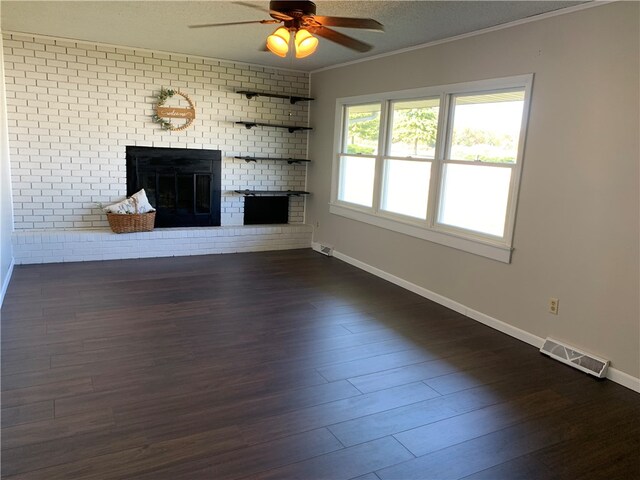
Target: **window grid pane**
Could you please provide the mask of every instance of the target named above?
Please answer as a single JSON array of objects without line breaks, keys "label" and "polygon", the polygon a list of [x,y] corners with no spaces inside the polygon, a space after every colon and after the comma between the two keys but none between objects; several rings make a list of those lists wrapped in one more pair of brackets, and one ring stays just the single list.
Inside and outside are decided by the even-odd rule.
[{"label": "window grid pane", "polygon": [[448,153],[448,158],[455,160],[496,163],[516,163],[524,103],[524,89],[515,91],[497,92],[481,94],[459,95],[453,96],[452,109],[453,124],[451,130]]},{"label": "window grid pane", "polygon": [[498,237],[503,237],[508,204],[512,169],[492,166],[471,164],[467,165],[457,164],[444,164],[443,171],[440,209],[438,223]]},{"label": "window grid pane", "polygon": [[398,102],[394,102],[391,114],[391,136],[388,151],[388,156],[435,158],[435,150],[438,124],[439,104],[439,98],[421,99]]},{"label": "window grid pane", "polygon": [[375,171],[375,158],[370,157],[348,156],[342,156],[340,159],[340,173],[338,199],[342,201],[364,206],[368,207],[372,207]]},{"label": "window grid pane", "polygon": [[385,159],[384,176],[381,209],[388,212],[400,214],[424,220],[426,220],[432,162],[389,159]]},{"label": "window grid pane", "polygon": [[349,106],[345,107],[345,128],[343,134],[343,148],[342,153],[355,154],[376,155],[378,151],[382,105],[380,102],[375,104]]}]

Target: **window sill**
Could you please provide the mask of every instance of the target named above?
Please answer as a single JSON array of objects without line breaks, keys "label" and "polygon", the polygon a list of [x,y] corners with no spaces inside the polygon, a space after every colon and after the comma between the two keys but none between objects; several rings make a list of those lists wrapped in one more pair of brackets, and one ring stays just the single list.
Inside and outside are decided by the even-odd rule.
[{"label": "window sill", "polygon": [[330,204],[330,213],[390,230],[470,253],[506,263],[510,263],[511,259],[512,248],[504,245],[497,245],[492,243],[425,228],[378,216],[352,208],[337,204]]}]

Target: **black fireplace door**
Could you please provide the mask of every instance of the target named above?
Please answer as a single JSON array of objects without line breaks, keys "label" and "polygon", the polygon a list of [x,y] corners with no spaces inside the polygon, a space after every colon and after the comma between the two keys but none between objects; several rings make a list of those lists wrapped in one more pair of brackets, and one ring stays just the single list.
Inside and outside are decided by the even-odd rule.
[{"label": "black fireplace door", "polygon": [[221,152],[214,150],[181,149],[141,147],[127,147],[127,195],[131,195],[144,187],[151,204],[157,209],[155,227],[163,227],[220,226],[221,168]]}]

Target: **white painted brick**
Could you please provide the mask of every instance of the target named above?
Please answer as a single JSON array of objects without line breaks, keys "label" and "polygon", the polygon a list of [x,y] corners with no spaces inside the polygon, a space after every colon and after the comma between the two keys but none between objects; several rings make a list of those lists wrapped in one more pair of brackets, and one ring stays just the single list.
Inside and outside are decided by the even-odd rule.
[{"label": "white painted brick", "polygon": [[[5,63],[7,86],[10,143],[14,173],[15,224],[18,231],[39,228],[85,228],[106,225],[92,206],[92,201],[116,200],[125,194],[125,145],[162,146],[221,149],[224,155],[241,155],[306,156],[306,134],[290,134],[282,129],[244,130],[231,122],[240,119],[272,118],[282,123],[306,123],[308,104],[290,105],[282,100],[259,97],[250,101],[232,92],[239,86],[279,92],[283,83],[297,94],[308,94],[308,77],[305,73],[279,72],[271,68],[247,66],[207,59],[191,59],[186,56],[100,46],[84,43],[19,36],[19,40],[5,35]],[[261,182],[270,187],[304,189],[306,184],[305,167],[278,163],[252,164],[225,159],[223,167],[223,190],[258,187]],[[197,104],[198,114],[195,127],[183,132],[162,132],[150,119],[153,109],[153,96],[162,85],[186,89]],[[221,208],[223,225],[242,225],[243,198],[235,195],[223,195]],[[302,198],[290,201],[290,222],[299,223],[304,220],[304,206]],[[56,215],[37,210],[43,203],[50,205],[56,203]]]}]

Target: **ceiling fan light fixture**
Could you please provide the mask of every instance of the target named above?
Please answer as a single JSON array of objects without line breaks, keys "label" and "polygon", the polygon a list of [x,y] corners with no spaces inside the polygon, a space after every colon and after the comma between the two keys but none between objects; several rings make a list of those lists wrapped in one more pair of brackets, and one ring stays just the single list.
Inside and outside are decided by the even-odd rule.
[{"label": "ceiling fan light fixture", "polygon": [[281,57],[286,57],[289,47],[290,34],[287,28],[283,27],[279,27],[274,33],[268,36],[266,44],[268,50],[277,55]]},{"label": "ceiling fan light fixture", "polygon": [[304,29],[300,29],[296,32],[294,41],[296,53],[296,58],[303,58],[308,56],[314,53],[318,45],[318,39],[311,34],[308,30]]}]

